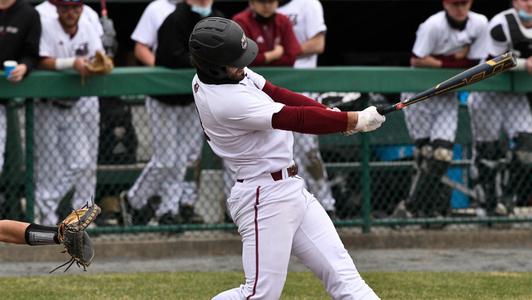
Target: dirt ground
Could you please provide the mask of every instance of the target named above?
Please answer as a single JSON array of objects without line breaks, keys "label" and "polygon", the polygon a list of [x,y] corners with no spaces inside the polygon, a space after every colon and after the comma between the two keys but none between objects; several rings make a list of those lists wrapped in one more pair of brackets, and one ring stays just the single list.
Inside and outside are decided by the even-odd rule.
[{"label": "dirt ground", "polygon": [[[360,272],[383,271],[445,271],[468,272],[532,272],[532,250],[527,248],[517,249],[509,249],[500,248],[496,249],[385,249],[359,250],[350,252]],[[95,260],[86,273],[132,272],[169,272],[192,271],[242,271],[240,256],[233,255],[229,256],[218,256],[175,258],[169,258],[153,260],[132,259],[121,259]],[[18,276],[47,275],[52,268],[62,263],[60,260],[56,262],[0,262],[0,276]],[[293,257],[291,261],[290,271],[306,271],[307,269]],[[85,273],[74,266],[69,272],[75,274]]]}]

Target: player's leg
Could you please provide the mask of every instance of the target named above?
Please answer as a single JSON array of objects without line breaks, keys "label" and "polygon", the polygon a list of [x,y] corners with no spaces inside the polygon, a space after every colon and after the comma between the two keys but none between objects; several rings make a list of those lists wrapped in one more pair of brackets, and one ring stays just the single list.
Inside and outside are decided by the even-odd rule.
[{"label": "player's leg", "polygon": [[[6,143],[7,129],[7,125],[6,112],[5,105],[0,105],[0,175],[2,171],[4,163],[4,156]],[[5,206],[4,202],[5,198],[3,195],[0,195],[0,217],[4,215],[3,213],[8,210],[9,210],[9,208]]]},{"label": "player's leg", "polygon": [[507,133],[511,139],[510,160],[508,170],[510,176],[505,188],[505,203],[510,209],[516,204],[526,204],[528,195],[532,192],[532,134],[532,115],[529,104],[525,95],[511,94],[507,96],[512,97],[504,110],[505,118],[506,122],[504,126]]},{"label": "player's leg", "polygon": [[[182,191],[183,191],[179,200],[179,212],[181,221],[185,223],[203,223],[203,218],[195,213],[195,207],[198,197],[197,183],[199,178],[199,159],[201,155],[204,134],[198,117],[196,108],[194,103],[179,107],[180,112],[178,117],[180,126],[178,128],[178,137],[177,139],[181,141],[178,145],[179,176],[178,178]],[[191,173],[186,171],[192,170]]]},{"label": "player's leg", "polygon": [[319,149],[319,145],[318,136],[298,133],[294,133],[294,160],[299,167],[299,173],[301,177],[305,179],[307,189],[318,199],[329,215],[334,215],[335,209],[335,200],[332,194],[331,188],[328,181],[327,174]]},{"label": "player's leg", "polygon": [[[150,97],[146,97],[146,109],[151,136],[152,157],[132,186],[125,195],[122,194],[121,200],[129,203],[132,209],[133,224],[142,225],[147,223],[155,213],[155,209],[148,203],[148,199],[160,193],[162,183],[169,177],[171,168],[165,168],[165,166],[175,164],[175,155],[169,153],[176,148],[170,149],[168,143],[173,142],[177,143],[175,137],[172,133],[178,124],[171,124],[171,120],[167,119],[173,113],[165,109],[168,106]],[[126,225],[130,220],[123,220]],[[165,157],[170,160],[164,161]],[[171,125],[166,128],[165,125]],[[165,153],[169,155],[164,157]]]},{"label": "player's leg", "polygon": [[302,199],[302,192],[304,184],[303,180],[299,178],[289,178],[261,187],[252,184],[236,183],[227,202],[228,208],[242,238],[243,245],[242,254],[243,266],[245,274],[245,282],[240,287],[223,292],[212,298],[217,300],[222,299],[279,299],[286,279],[288,265],[291,253],[293,237],[303,218],[306,205],[306,199]]},{"label": "player's leg", "polygon": [[315,198],[304,190],[306,209],[303,220],[294,237],[293,246],[293,254],[295,255],[321,279],[327,291],[333,299],[379,299],[372,289],[367,285],[360,275],[352,259],[342,243],[332,222],[324,210],[319,204]]},{"label": "player's leg", "polygon": [[497,205],[498,191],[498,187],[497,177],[500,172],[502,166],[501,161],[505,157],[499,142],[501,126],[504,119],[500,108],[501,94],[491,92],[489,93],[472,93],[468,102],[468,106],[474,144],[473,155],[474,164],[471,168],[471,175],[478,203],[477,213],[482,216],[486,214],[493,215]]},{"label": "player's leg", "polygon": [[64,194],[68,191],[68,183],[63,184],[65,167],[65,163],[61,151],[60,137],[64,135],[63,128],[59,125],[65,121],[63,113],[60,109],[48,103],[43,103],[37,102],[35,106],[34,122],[35,120],[34,143],[35,191],[35,201],[36,215],[42,225],[56,225],[58,221],[58,217],[56,213],[59,203]]},{"label": "player's leg", "polygon": [[96,172],[98,151],[100,115],[99,108],[99,102],[97,97],[84,97],[78,101],[75,107],[71,108],[73,120],[72,125],[67,131],[66,138],[70,140],[70,145],[66,146],[67,150],[67,165],[74,178],[75,192],[72,201],[73,208],[79,208],[83,206],[93,199],[94,199],[96,187]]},{"label": "player's leg", "polygon": [[434,185],[425,192],[426,201],[428,201],[429,215],[434,216],[446,215],[450,212],[451,188],[441,182],[441,178],[446,174],[453,157],[453,144],[455,140],[458,122],[458,103],[455,92],[438,97],[435,102],[436,105],[434,119],[431,130],[431,142],[433,150],[433,154],[432,159],[428,161],[428,181],[433,181]]},{"label": "player's leg", "polygon": [[[422,205],[414,192],[417,188],[417,184],[424,175],[422,166],[428,157],[432,155],[432,149],[430,143],[429,145],[432,120],[433,117],[431,112],[434,105],[430,101],[429,101],[410,106],[404,109],[405,122],[410,136],[414,142],[415,146],[414,157],[415,168],[410,187],[411,192],[408,198],[398,204],[391,217],[400,218],[404,218],[409,216],[412,214],[417,215],[420,207]],[[413,93],[402,93],[401,98],[404,99],[408,98],[414,95]]]}]

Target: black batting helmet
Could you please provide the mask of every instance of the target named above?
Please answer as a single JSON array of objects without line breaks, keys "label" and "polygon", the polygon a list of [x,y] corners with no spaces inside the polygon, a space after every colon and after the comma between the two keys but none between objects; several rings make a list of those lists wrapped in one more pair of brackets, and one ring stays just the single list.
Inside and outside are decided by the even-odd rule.
[{"label": "black batting helmet", "polygon": [[218,66],[231,66],[241,68],[248,66],[255,58],[258,52],[258,46],[254,41],[246,37],[241,27],[235,22],[231,20],[219,17],[211,17],[200,20],[195,26],[190,36],[189,43],[190,52],[193,57],[211,64]]}]

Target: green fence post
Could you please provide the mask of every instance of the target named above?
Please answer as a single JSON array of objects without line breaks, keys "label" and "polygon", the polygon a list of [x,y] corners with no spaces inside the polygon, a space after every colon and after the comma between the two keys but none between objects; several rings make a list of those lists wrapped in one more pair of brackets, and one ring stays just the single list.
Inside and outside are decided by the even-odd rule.
[{"label": "green fence post", "polygon": [[360,135],[362,151],[361,175],[362,195],[362,214],[363,222],[362,229],[363,233],[369,233],[371,229],[371,220],[370,216],[371,208],[370,209],[371,201],[371,189],[370,166],[369,164],[370,158],[369,135],[365,133],[361,133]]},{"label": "green fence post", "polygon": [[26,200],[27,204],[26,211],[26,219],[29,223],[34,221],[34,176],[34,157],[33,153],[34,139],[34,100],[31,98],[26,98],[25,105],[25,126],[26,130],[25,139],[26,148],[25,152],[26,156],[25,185]]}]

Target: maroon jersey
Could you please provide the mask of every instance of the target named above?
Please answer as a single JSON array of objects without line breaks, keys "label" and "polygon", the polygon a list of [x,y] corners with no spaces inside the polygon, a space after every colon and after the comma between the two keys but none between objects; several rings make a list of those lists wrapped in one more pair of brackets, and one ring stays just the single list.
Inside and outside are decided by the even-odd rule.
[{"label": "maroon jersey", "polygon": [[[253,17],[253,13],[249,8],[234,16],[233,20],[241,26],[247,36],[256,42],[260,52],[250,66],[262,66],[266,65],[277,66],[293,66],[297,56],[302,52],[301,48],[293,31],[291,21],[284,15],[277,13],[273,19],[266,23],[260,23]],[[284,52],[281,58],[266,64],[265,59],[264,52],[273,50],[274,46],[279,44],[284,48]]]}]

